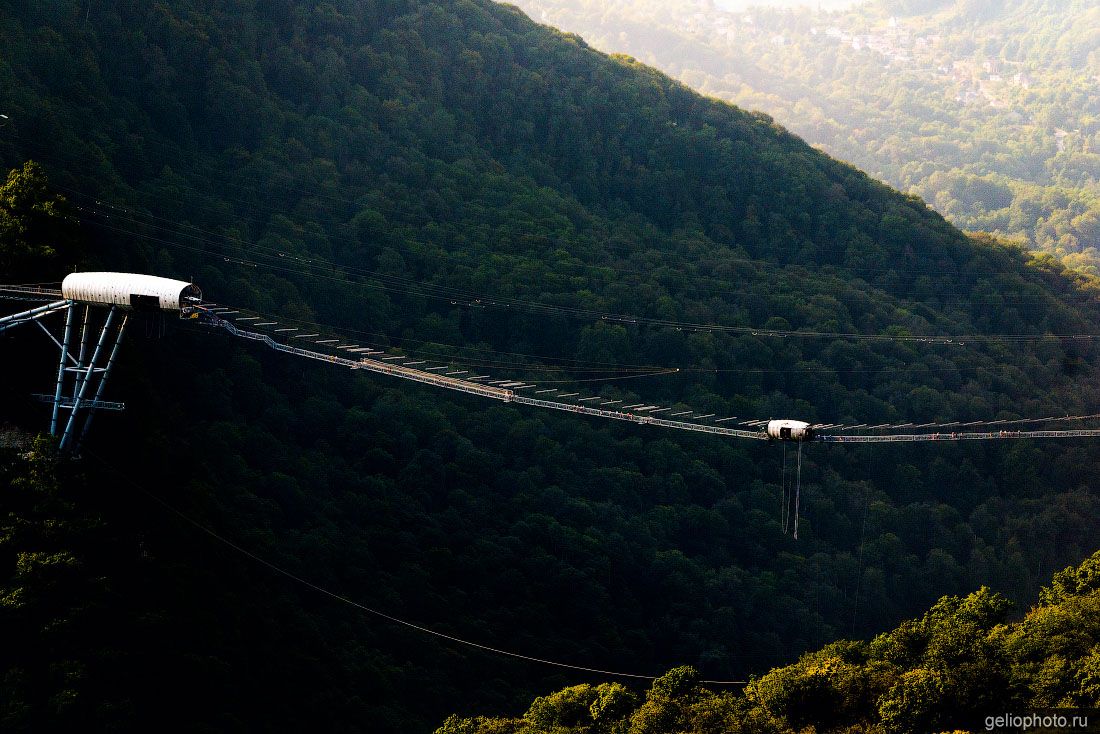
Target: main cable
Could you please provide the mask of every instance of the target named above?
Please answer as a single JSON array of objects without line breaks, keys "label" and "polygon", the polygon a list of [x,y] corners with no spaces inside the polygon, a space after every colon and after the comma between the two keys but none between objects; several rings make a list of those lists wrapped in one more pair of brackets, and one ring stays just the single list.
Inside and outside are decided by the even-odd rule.
[{"label": "main cable", "polygon": [[[271,253],[253,252],[252,256],[276,262],[263,262],[210,249],[221,244],[202,236],[206,234],[224,240],[225,235],[217,235],[195,228],[200,234],[190,234],[155,225],[151,227],[173,237],[186,237],[208,247],[183,244],[177,240],[145,234],[122,226],[113,226],[92,218],[80,217],[83,221],[138,238],[183,249],[224,258],[228,262],[345,283],[353,286],[421,296],[473,306],[515,307],[537,313],[554,313],[573,317],[592,318],[621,323],[644,324],[698,331],[739,333],[766,336],[845,339],[873,341],[960,343],[964,340],[980,342],[1019,342],[1049,339],[1097,339],[1100,333],[1035,334],[904,335],[896,334],[863,334],[856,332],[824,332],[808,330],[790,330],[691,322],[615,313],[580,307],[563,306],[528,300],[475,294],[454,287],[421,282],[409,278],[368,271],[356,273],[362,280],[358,281],[348,277],[347,268],[320,258],[304,258],[266,247]],[[319,273],[306,270],[315,266],[328,272]],[[137,220],[121,217],[135,226],[141,226]],[[287,267],[296,261],[299,267]]]},{"label": "main cable", "polygon": [[93,222],[102,228],[146,240],[203,254],[220,257],[229,262],[255,268],[262,267],[277,272],[290,273],[304,277],[342,283],[350,286],[418,296],[439,300],[448,300],[454,305],[509,308],[513,307],[538,314],[552,314],[624,324],[641,324],[697,332],[724,333],[769,337],[848,340],[872,342],[925,343],[963,346],[966,342],[987,343],[1023,343],[1053,340],[1100,340],[1100,333],[1092,332],[1032,334],[941,334],[925,335],[903,334],[868,334],[856,332],[830,332],[811,330],[797,330],[683,321],[615,313],[580,307],[563,306],[519,299],[459,297],[420,289],[434,286],[421,284],[416,287],[400,287],[385,283],[354,280],[342,275],[339,270],[321,273],[233,256],[202,247],[192,246],[100,222]]},{"label": "main cable", "polygon": [[[363,206],[363,197],[352,198],[340,197],[317,190],[311,190],[299,185],[293,186],[276,181],[269,176],[253,178],[250,185],[221,178],[206,177],[206,181],[211,184],[216,181],[220,188],[230,187],[253,195],[258,185],[273,187],[298,195],[301,200],[320,199],[344,206],[359,208]],[[39,140],[18,135],[14,130],[6,134],[25,145],[39,150],[38,157],[64,165],[70,170],[79,159],[43,145]],[[962,277],[987,274],[1002,274],[1000,269],[988,270],[972,267],[970,263],[952,262],[953,269],[943,270],[944,274]],[[91,194],[71,187],[57,186],[62,189],[105,205],[120,208],[127,208],[131,212],[167,221],[148,212],[140,211],[103,199],[101,194]],[[927,274],[927,269],[900,269],[896,267],[871,268],[861,267],[859,272],[880,273]],[[746,254],[727,259],[727,262],[741,263],[783,268],[791,264],[771,263],[752,258]],[[409,212],[404,212],[402,221],[395,223],[407,227],[422,227],[435,221],[428,216],[418,216],[419,221],[408,221]],[[250,210],[257,209],[257,201],[223,194],[220,198],[236,203]],[[190,180],[172,182],[175,187],[197,193],[205,193],[211,189],[197,186]],[[179,147],[147,138],[143,143],[178,153]],[[604,249],[610,253],[620,249],[623,256],[633,255],[636,251],[604,245]],[[842,256],[847,250],[825,249],[819,252],[824,256]],[[236,217],[262,225],[259,218],[235,211]],[[284,213],[278,208],[260,205],[258,209],[270,213]],[[210,206],[201,204],[196,207],[212,212],[223,213]],[[114,152],[120,156],[130,151],[120,148]],[[336,240],[348,241],[350,238],[336,236]],[[415,244],[430,244],[422,240],[416,239]],[[199,231],[204,231],[194,225],[188,225]]]},{"label": "main cable", "polygon": [[[860,429],[867,431],[878,430],[936,428],[940,429],[951,428],[972,428],[1029,424],[1056,423],[1056,421],[1083,420],[1100,418],[1100,413],[1054,416],[1031,418],[1006,418],[994,419],[941,421],[941,423],[931,423],[915,424],[910,421],[906,423],[885,423],[877,425],[856,424],[848,426],[843,424],[818,424],[816,430],[831,429],[838,431],[846,431]],[[658,365],[632,365],[635,369],[644,371],[617,376],[589,377],[585,380],[575,376],[568,380],[555,380],[537,379],[538,384],[558,384],[600,382],[609,382],[634,379],[638,377],[658,376],[686,372],[725,372],[725,370],[662,367]],[[306,352],[297,348],[289,349],[282,343],[275,340],[275,335],[268,335],[259,331],[247,331],[234,327],[229,329],[234,335],[267,342],[269,346],[277,350],[286,351],[318,359],[343,363],[347,366],[356,366],[361,363],[346,362],[341,358],[324,357],[320,352]],[[479,363],[461,358],[440,357],[436,360],[462,366],[482,366],[508,369],[508,364],[483,361]],[[831,435],[817,437],[827,441],[864,441],[869,440],[868,436],[844,436]],[[212,326],[230,327],[229,319],[216,314],[210,314],[214,319]],[[553,365],[553,370],[567,372],[571,370],[592,371],[586,368],[576,368],[576,366]],[[539,365],[520,365],[512,364],[513,368],[520,371],[540,371]],[[339,334],[341,330],[309,321],[313,328]],[[621,419],[619,415],[609,416],[600,410],[591,413],[589,408],[580,408],[582,412],[603,417],[615,417]],[[679,421],[673,421],[675,425],[658,420],[658,425],[666,425],[673,428],[683,428],[687,426]],[[410,372],[420,372],[416,370],[402,370],[395,376],[409,376]],[[943,431],[936,434],[927,434],[927,436],[946,437]],[[515,402],[527,402],[527,398],[517,398]],[[559,403],[552,406],[558,409],[566,409]],[[870,436],[870,439],[883,440],[881,436]],[[752,421],[742,421],[741,425],[751,425]],[[689,428],[696,431],[699,427],[694,424]],[[333,340],[323,339],[316,343],[322,343]],[[312,338],[321,337],[320,333],[315,333]],[[230,309],[233,314],[240,312],[236,309]],[[249,311],[249,313],[259,314],[259,311]],[[413,362],[403,366],[410,366],[417,363]],[[576,409],[580,406],[573,406],[569,409]],[[550,407],[539,402],[544,407]],[[891,440],[904,440],[902,439],[887,439]],[[526,357],[532,357],[529,353]],[[584,399],[595,399],[592,397]]]},{"label": "main cable", "polygon": [[[413,279],[390,275],[346,264],[339,264],[319,256],[294,255],[285,248],[274,247],[238,237],[205,229],[189,223],[182,223],[110,202],[65,186],[57,187],[88,199],[90,203],[76,208],[82,211],[88,211],[108,219],[120,219],[135,225],[217,246],[229,245],[243,251],[254,257],[276,257],[283,261],[294,261],[306,265],[339,271],[353,275],[416,283]],[[789,276],[805,278],[815,273],[798,263],[779,264],[757,259],[728,257],[721,259],[724,264],[737,264],[750,266],[755,269],[777,269]],[[712,282],[709,292],[729,295],[756,295],[759,290],[730,289],[721,276],[696,274],[691,280],[698,282],[701,278]],[[997,293],[993,302],[999,303],[1050,298],[1048,293],[1027,293],[1015,294]],[[627,268],[617,265],[602,264],[588,267],[600,271],[642,275],[652,274],[650,269]],[[940,299],[946,294],[967,303],[982,303],[991,301],[960,291],[946,291],[940,288],[935,295]],[[412,238],[403,235],[404,243],[439,248],[438,242]],[[348,238],[329,235],[327,240],[349,242]],[[1003,275],[1002,271],[988,271],[989,275]],[[109,214],[106,209],[131,215]],[[825,296],[835,296],[835,293],[821,292]],[[885,272],[900,272],[884,268]],[[438,288],[451,288],[444,286],[432,286]],[[926,269],[915,272],[926,273]],[[828,277],[838,277],[835,273]]]},{"label": "main cable", "polygon": [[[380,611],[319,585],[284,568],[243,547],[190,516],[158,495],[148,490],[100,456],[86,449],[85,454],[91,457],[135,489],[151,499],[190,525],[236,552],[273,571],[321,594],[374,616],[416,631],[486,652],[549,666],[622,678],[645,680],[657,680],[660,676],[647,675],[600,669],[541,658],[490,646],[441,632]],[[748,680],[699,680],[700,683],[715,685],[746,685]]]}]

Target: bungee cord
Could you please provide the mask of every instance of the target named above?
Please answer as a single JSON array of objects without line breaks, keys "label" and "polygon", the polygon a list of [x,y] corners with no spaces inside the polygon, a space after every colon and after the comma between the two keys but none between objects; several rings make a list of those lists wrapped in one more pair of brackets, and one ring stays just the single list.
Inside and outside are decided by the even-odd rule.
[{"label": "bungee cord", "polygon": [[801,462],[803,440],[797,440],[797,463],[795,489],[794,520],[793,531],[793,539],[797,540],[798,536],[800,509]]},{"label": "bungee cord", "polygon": [[787,476],[787,444],[784,442],[782,450],[781,489],[781,527],[784,534],[788,533],[788,510],[789,506]]}]

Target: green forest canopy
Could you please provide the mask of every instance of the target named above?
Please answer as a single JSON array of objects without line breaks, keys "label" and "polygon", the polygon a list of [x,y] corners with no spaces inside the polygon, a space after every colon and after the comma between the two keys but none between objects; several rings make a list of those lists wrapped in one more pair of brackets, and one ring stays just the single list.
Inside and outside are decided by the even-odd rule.
[{"label": "green forest canopy", "polygon": [[450,717],[435,734],[594,734],[618,732],[634,734],[766,733],[876,731],[910,734],[932,731],[1014,729],[993,723],[1009,712],[1023,713],[1058,708],[1064,716],[1088,716],[1086,709],[1100,704],[1100,556],[1099,552],[1079,565],[1055,574],[1051,586],[1040,589],[1039,600],[1020,621],[1005,621],[1010,602],[985,587],[964,597],[945,596],[923,615],[868,641],[839,641],[800,657],[798,662],[755,677],[739,692],[716,691],[698,683],[699,673],[689,666],[674,669],[656,680],[643,697],[619,683],[581,684],[535,699],[521,718]]},{"label": "green forest canopy", "polygon": [[1091,2],[937,0],[864,3],[837,13],[758,8],[735,14],[694,2],[579,0],[518,0],[517,4],[539,21],[580,33],[600,49],[629,53],[710,95],[768,113],[813,144],[904,191],[921,196],[956,225],[968,230],[993,232],[1037,250],[1053,253],[1068,265],[1096,273],[1100,259],[1100,122],[1100,56],[1097,32],[1100,10]]}]

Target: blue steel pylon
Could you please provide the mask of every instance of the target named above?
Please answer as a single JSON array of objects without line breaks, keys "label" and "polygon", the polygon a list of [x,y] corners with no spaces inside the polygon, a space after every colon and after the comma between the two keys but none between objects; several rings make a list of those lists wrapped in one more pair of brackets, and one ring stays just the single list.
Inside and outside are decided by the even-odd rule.
[{"label": "blue steel pylon", "polygon": [[[95,311],[91,305],[84,305],[80,327],[74,328],[77,304],[70,300],[62,300],[12,315],[0,318],[0,333],[11,327],[34,322],[38,324],[59,348],[59,358],[53,395],[35,395],[38,399],[52,404],[49,434],[59,436],[59,449],[76,454],[90,427],[96,410],[122,410],[124,404],[102,400],[104,389],[116,360],[130,315],[113,305],[107,307],[107,315],[101,327],[95,326]],[[66,318],[62,341],[58,341],[40,321],[44,316],[66,310]],[[79,348],[75,357],[72,352],[75,331],[79,332]],[[89,356],[89,349],[94,338],[95,344]],[[69,411],[63,421],[62,410]]]}]

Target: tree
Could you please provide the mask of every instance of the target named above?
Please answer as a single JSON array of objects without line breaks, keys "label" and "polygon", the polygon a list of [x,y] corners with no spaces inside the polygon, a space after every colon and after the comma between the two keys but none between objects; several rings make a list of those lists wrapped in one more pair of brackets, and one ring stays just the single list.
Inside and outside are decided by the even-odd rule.
[{"label": "tree", "polygon": [[1100,552],[1098,552],[1078,566],[1071,566],[1058,573],[1053,577],[1051,585],[1042,589],[1039,595],[1040,603],[1045,605],[1056,604],[1063,601],[1072,596],[1082,595],[1093,591],[1100,590]]},{"label": "tree", "polygon": [[70,214],[68,204],[64,198],[51,192],[46,176],[41,167],[33,161],[27,161],[22,167],[10,171],[6,181],[0,189],[0,276],[17,282],[30,276],[40,281],[45,277],[63,275],[76,260],[75,233],[76,222]]}]

